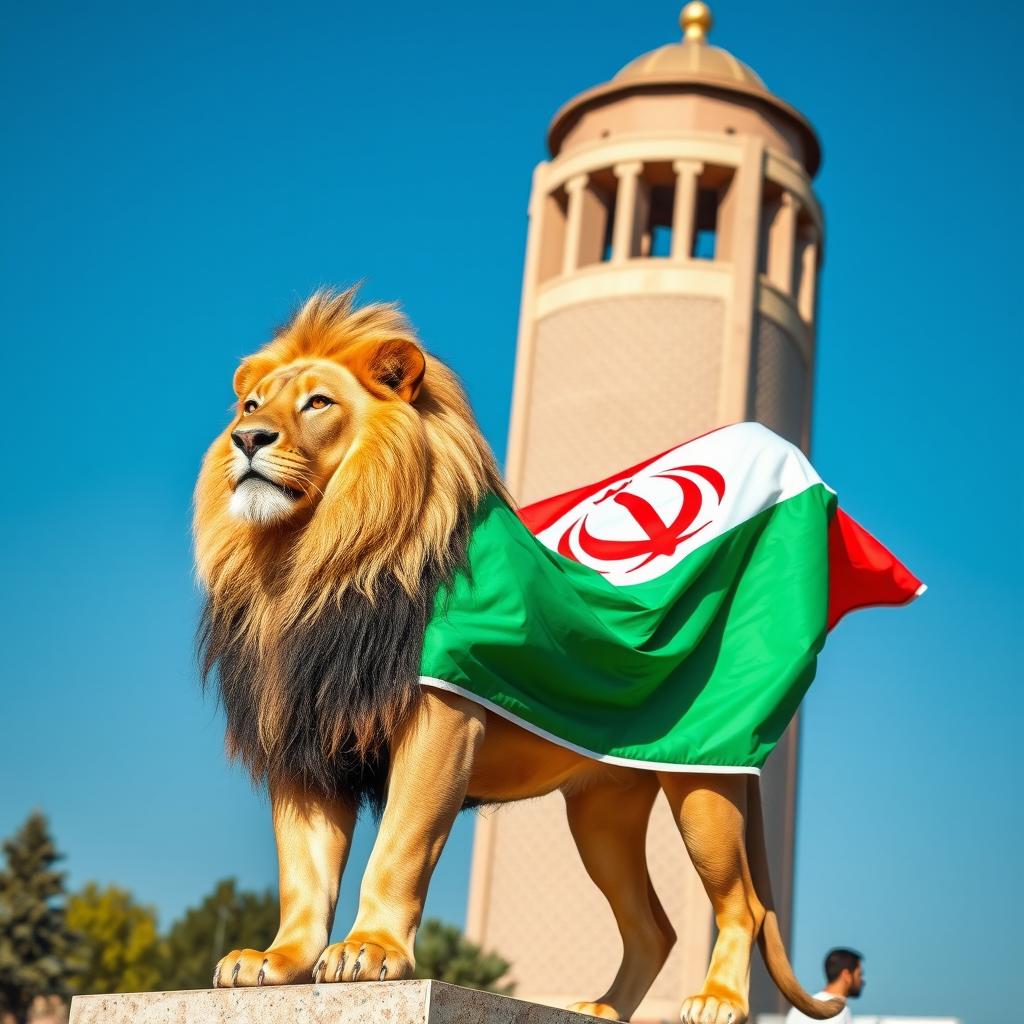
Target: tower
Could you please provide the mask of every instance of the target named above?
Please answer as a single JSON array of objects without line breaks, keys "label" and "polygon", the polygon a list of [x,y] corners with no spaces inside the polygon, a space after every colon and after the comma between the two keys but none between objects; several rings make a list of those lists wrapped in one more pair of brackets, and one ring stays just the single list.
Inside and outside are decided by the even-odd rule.
[{"label": "tower", "polygon": [[[813,378],[816,290],[824,220],[810,183],[820,163],[820,145],[808,120],[771,92],[751,69],[707,40],[713,19],[705,3],[689,3],[682,12],[683,39],[636,58],[606,83],[580,93],[557,112],[547,135],[551,157],[536,167],[532,186],[507,469],[512,494],[523,504],[587,483],[722,424],[755,418],[807,450]],[[611,914],[583,871],[568,832],[558,794],[480,816],[475,841],[467,930],[474,940],[514,958],[517,995],[555,1005],[600,995],[615,973],[620,947]],[[680,997],[699,990],[713,938],[710,907],[662,798],[653,813],[647,844],[653,880],[680,939],[636,1019],[676,1021]],[[788,933],[792,893],[797,738],[795,723],[770,760],[761,781],[773,882],[784,933]],[[764,1011],[780,1005],[766,975],[753,977],[752,1006]]]}]

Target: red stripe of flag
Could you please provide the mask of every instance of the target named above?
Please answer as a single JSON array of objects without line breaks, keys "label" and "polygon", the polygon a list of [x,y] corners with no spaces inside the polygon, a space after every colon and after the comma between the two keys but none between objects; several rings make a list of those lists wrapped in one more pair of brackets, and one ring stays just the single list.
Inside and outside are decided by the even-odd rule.
[{"label": "red stripe of flag", "polygon": [[926,587],[894,555],[854,520],[838,508],[829,527],[828,543],[829,553],[829,600],[827,629],[831,629],[848,612],[868,606],[906,604],[922,593]]}]

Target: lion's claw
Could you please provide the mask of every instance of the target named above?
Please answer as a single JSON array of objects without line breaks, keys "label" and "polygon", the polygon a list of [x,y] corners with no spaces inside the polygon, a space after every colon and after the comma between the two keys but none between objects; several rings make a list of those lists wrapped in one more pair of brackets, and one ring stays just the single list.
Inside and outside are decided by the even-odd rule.
[{"label": "lion's claw", "polygon": [[738,1005],[727,998],[701,994],[687,999],[683,1002],[680,1014],[681,1024],[746,1024],[747,1015]]},{"label": "lion's claw", "polygon": [[[277,949],[272,948],[265,951],[249,949],[233,950],[219,961],[213,975],[214,988],[229,987],[239,988],[272,986],[297,982],[308,976],[310,961],[293,946],[282,946]],[[229,978],[223,974],[226,964],[233,964]]]},{"label": "lion's claw", "polygon": [[338,982],[398,980],[413,976],[413,959],[397,942],[380,933],[373,933],[372,937],[353,936],[342,942],[327,947],[322,956],[327,968],[323,979]]}]

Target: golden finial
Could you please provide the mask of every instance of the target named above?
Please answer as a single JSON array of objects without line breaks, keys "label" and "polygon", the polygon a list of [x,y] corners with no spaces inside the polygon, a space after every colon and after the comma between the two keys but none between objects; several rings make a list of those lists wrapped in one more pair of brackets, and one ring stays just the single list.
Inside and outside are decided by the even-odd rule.
[{"label": "golden finial", "polygon": [[683,7],[679,20],[684,33],[684,41],[701,42],[706,42],[707,36],[713,24],[713,17],[709,6],[699,0],[693,0]]}]

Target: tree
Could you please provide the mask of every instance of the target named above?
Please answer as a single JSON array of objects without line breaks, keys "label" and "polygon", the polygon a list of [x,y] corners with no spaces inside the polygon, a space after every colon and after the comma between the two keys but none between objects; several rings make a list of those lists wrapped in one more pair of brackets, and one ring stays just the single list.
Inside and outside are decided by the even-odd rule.
[{"label": "tree", "polygon": [[64,874],[53,867],[61,857],[50,835],[46,819],[40,812],[33,812],[14,836],[2,843],[7,865],[0,872],[0,1016],[6,1011],[22,1020],[35,996],[67,995],[68,980],[75,970],[74,954],[75,938],[67,924],[62,898],[64,894]]},{"label": "tree", "polygon": [[497,984],[511,966],[497,954],[484,952],[464,937],[458,928],[446,924],[436,919],[427,919],[419,930],[415,943],[416,977],[434,979],[473,988],[509,994],[515,989],[513,983]]},{"label": "tree", "polygon": [[80,971],[70,979],[71,986],[78,994],[149,991],[159,987],[163,963],[161,939],[158,934],[156,914],[152,907],[139,905],[130,892],[115,886],[103,888],[90,881],[81,891],[70,896],[67,905],[67,923],[80,938],[78,956]]},{"label": "tree", "polygon": [[161,984],[166,989],[206,988],[210,986],[214,968],[221,957],[235,948],[266,949],[277,932],[279,915],[277,898],[269,891],[261,893],[237,891],[235,879],[226,879],[217,883],[213,891],[197,907],[191,908],[169,928],[164,947],[165,963]]}]

